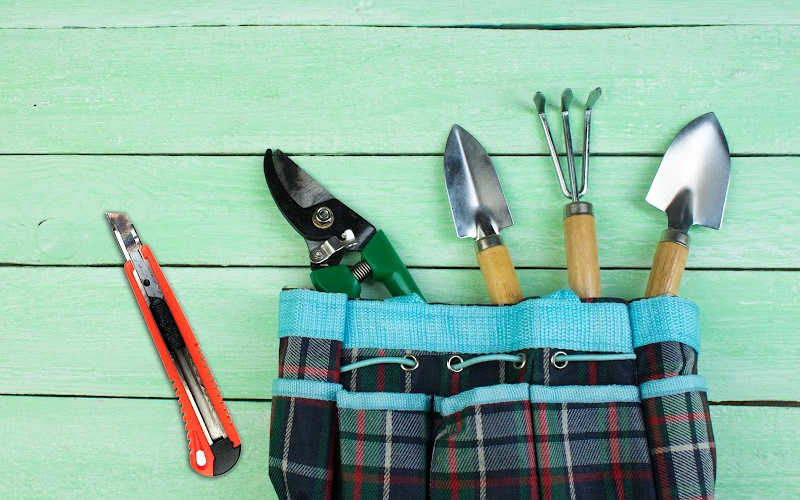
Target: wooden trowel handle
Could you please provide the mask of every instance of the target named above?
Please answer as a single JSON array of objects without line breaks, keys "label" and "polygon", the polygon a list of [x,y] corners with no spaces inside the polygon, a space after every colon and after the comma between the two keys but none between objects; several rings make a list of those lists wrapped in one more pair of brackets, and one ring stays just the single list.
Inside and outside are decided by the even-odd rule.
[{"label": "wooden trowel handle", "polygon": [[677,295],[678,292],[688,253],[688,246],[677,242],[665,240],[660,242],[657,247],[654,257],[650,274],[645,293],[646,298],[664,294]]},{"label": "wooden trowel handle", "polygon": [[507,248],[501,243],[478,250],[477,257],[480,268],[488,289],[492,304],[514,304],[522,301],[522,294],[519,282]]},{"label": "wooden trowel handle", "polygon": [[564,231],[569,287],[581,298],[592,298],[602,296],[596,235],[595,228],[595,223],[593,215],[587,213],[567,216],[564,220]]}]

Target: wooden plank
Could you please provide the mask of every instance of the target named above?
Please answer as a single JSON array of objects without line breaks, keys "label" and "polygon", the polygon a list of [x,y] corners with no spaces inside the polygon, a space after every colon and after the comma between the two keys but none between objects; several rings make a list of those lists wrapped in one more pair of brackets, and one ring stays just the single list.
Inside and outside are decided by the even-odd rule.
[{"label": "wooden plank", "polygon": [[[4,498],[127,498],[146,485],[146,489],[166,498],[276,498],[267,477],[269,403],[233,402],[227,403],[242,437],[243,455],[235,468],[226,475],[210,481],[189,471],[186,456],[186,445],[175,401],[150,400],[10,397],[0,403],[0,425],[10,454],[0,478],[0,495]],[[788,438],[800,424],[800,408],[714,407],[712,411],[719,460],[717,490],[719,498],[748,498],[768,492],[771,499],[796,498],[800,491],[796,479],[800,472],[800,453],[794,441]]]},{"label": "wooden plank", "polygon": [[731,3],[653,0],[638,5],[621,7],[617,2],[606,0],[572,2],[569,9],[557,2],[540,2],[532,9],[530,3],[518,0],[503,0],[491,3],[450,0],[438,1],[435,5],[413,0],[387,2],[339,0],[292,2],[246,0],[233,3],[220,3],[191,0],[174,1],[167,4],[153,0],[138,2],[135,6],[122,1],[99,2],[86,0],[76,1],[55,9],[45,0],[0,3],[1,27],[87,27],[162,26],[284,24],[454,26],[470,25],[489,26],[505,25],[520,26],[528,25],[562,27],[575,26],[623,26],[701,24],[796,24],[799,18],[795,4],[787,0],[775,2],[760,1]]},{"label": "wooden plank", "polygon": [[158,498],[276,498],[267,476],[269,404],[253,402],[227,402],[242,441],[242,454],[236,466],[226,475],[210,480],[195,473],[189,468],[186,436],[176,402],[171,400],[148,400],[6,397],[0,405],[0,427],[8,440],[5,469],[0,479],[0,495],[4,498],[135,498],[145,494]]},{"label": "wooden plank", "polygon": [[[26,268],[0,267],[0,315],[3,319],[0,346],[4,361],[0,365],[0,386],[5,393],[32,394],[73,394],[170,397],[172,392],[120,268]],[[795,377],[800,361],[800,339],[793,333],[800,310],[800,298],[793,291],[797,273],[740,271],[722,272],[688,271],[681,292],[698,303],[701,310],[702,344],[700,370],[708,379],[711,400],[798,400]],[[277,298],[281,286],[309,286],[305,269],[236,269],[170,268],[165,270],[192,324],[225,397],[269,399],[271,382],[277,373]],[[487,303],[487,296],[478,270],[414,270],[413,274],[431,302]],[[602,277],[607,295],[633,298],[642,294],[647,278],[647,271],[603,271]],[[525,296],[543,295],[566,285],[565,270],[521,270],[519,274]]]},{"label": "wooden plank", "polygon": [[[234,157],[0,156],[0,184],[6,188],[0,202],[0,262],[35,264],[118,264],[121,258],[102,214],[109,209],[127,211],[162,263],[229,265],[308,265],[307,249],[302,239],[282,217],[270,197],[263,177],[261,157]],[[473,244],[456,238],[444,188],[441,157],[298,157],[296,161],[319,179],[337,196],[377,226],[385,230],[408,265],[476,267]],[[760,268],[794,268],[800,249],[800,238],[785,238],[800,225],[800,211],[791,210],[796,194],[783,186],[800,183],[800,158],[734,158],[732,181],[724,226],[720,231],[693,228],[689,267]],[[648,267],[667,216],[643,201],[660,158],[600,158],[592,159],[591,187],[586,199],[595,203],[601,266],[608,267]],[[562,209],[565,199],[561,196],[551,164],[543,157],[499,157],[495,160],[516,224],[502,233],[517,267],[564,267]]]},{"label": "wooden plank", "polygon": [[[800,51],[800,26],[750,27],[722,27],[578,30],[501,30],[340,27],[247,27],[142,29],[31,30],[7,29],[0,32],[0,67],[15,69],[0,74],[0,85],[9,97],[0,100],[0,116],[13,125],[0,136],[0,153],[72,153],[258,153],[268,144],[291,152],[366,153],[441,153],[448,130],[455,121],[475,133],[492,153],[546,153],[546,147],[533,113],[531,97],[539,89],[555,100],[565,85],[571,85],[580,99],[598,84],[605,92],[595,112],[593,146],[596,153],[661,153],[682,125],[709,109],[717,112],[734,153],[798,153],[800,125],[791,106],[774,106],[775,102],[792,102],[798,67],[787,55]],[[748,110],[770,110],[766,113],[742,112],[744,102]]]}]

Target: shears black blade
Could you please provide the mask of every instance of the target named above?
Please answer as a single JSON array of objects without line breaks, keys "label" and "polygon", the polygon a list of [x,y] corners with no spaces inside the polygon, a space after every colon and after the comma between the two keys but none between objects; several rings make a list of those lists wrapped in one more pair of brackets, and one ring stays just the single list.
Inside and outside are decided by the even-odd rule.
[{"label": "shears black blade", "polygon": [[308,246],[312,268],[323,267],[340,264],[344,251],[360,251],[375,233],[375,227],[337,199],[286,155],[279,150],[267,150],[264,157],[264,173],[271,195],[282,214],[291,225],[305,240]]},{"label": "shears black blade", "polygon": [[280,192],[281,198],[288,197],[301,208],[308,208],[334,198],[328,191],[280,150],[275,150],[271,155],[268,149],[264,165],[266,179],[273,196]]}]

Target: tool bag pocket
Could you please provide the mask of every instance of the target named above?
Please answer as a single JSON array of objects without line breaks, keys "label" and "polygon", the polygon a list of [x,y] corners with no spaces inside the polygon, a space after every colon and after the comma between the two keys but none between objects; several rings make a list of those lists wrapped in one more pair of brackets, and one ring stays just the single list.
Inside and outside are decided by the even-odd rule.
[{"label": "tool bag pocket", "polygon": [[531,385],[530,390],[530,402],[536,446],[539,479],[542,498],[622,498],[655,499],[645,426],[639,401],[639,389],[634,385],[558,386]]},{"label": "tool bag pocket", "polygon": [[[338,431],[336,404],[336,396],[341,387],[338,382],[340,375],[339,365],[341,341],[320,337],[292,335],[280,337],[278,379],[274,381],[270,424],[269,477],[280,498],[332,499],[337,480],[336,453],[335,437]],[[292,318],[283,317],[284,323],[291,323]]]},{"label": "tool bag pocket", "polygon": [[635,301],[630,304],[630,311],[643,413],[647,426],[649,447],[658,499],[713,499],[716,471],[716,452],[707,397],[707,390],[704,378],[697,374],[697,361],[699,350],[699,312],[695,304],[685,299],[664,296]]},{"label": "tool bag pocket", "polygon": [[435,399],[436,419],[430,467],[430,498],[538,498],[537,472],[530,406],[528,402],[528,384],[502,384],[472,389],[451,397]]},{"label": "tool bag pocket", "polygon": [[338,384],[316,381],[277,379],[273,385],[273,397],[270,423],[271,433],[269,452],[269,477],[280,498],[325,499],[333,498],[333,494],[338,468],[335,464],[337,426],[336,395],[340,388]]},{"label": "tool bag pocket", "polygon": [[427,490],[427,482],[431,397],[421,394],[379,392],[361,393],[341,390],[337,395],[339,426],[339,459],[340,475],[339,498],[359,498],[408,499],[424,498]]}]

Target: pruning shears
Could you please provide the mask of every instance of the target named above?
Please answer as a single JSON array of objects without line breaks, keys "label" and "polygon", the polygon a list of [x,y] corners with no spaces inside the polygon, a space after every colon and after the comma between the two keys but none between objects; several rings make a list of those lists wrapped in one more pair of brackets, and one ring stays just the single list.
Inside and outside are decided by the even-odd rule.
[{"label": "pruning shears", "polygon": [[[264,174],[273,199],[284,217],[304,239],[308,247],[311,271],[310,275],[312,283],[317,290],[321,291],[347,294],[352,299],[360,296],[362,282],[369,278],[381,281],[393,297],[412,294],[423,296],[407,269],[383,231],[379,230],[331,194],[280,150],[267,150],[264,157]],[[341,264],[344,254],[359,251],[362,259],[353,266]]]}]

